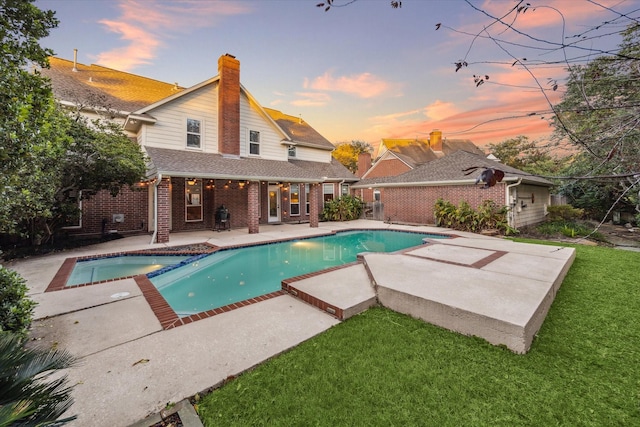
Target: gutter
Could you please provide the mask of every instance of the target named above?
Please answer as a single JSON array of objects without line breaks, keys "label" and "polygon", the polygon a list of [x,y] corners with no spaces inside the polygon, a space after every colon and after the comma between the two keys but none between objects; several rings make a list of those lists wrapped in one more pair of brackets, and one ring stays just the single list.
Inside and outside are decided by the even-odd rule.
[{"label": "gutter", "polygon": [[508,223],[508,225],[514,228],[516,228],[515,223],[515,215],[513,209],[517,203],[517,199],[512,205],[509,198],[510,190],[512,188],[520,185],[522,181],[522,178],[520,177],[517,182],[505,186],[505,199],[510,207],[510,215],[509,215],[511,220],[509,225]]},{"label": "gutter", "polygon": [[156,241],[158,229],[158,188],[162,180],[162,174],[158,173],[156,182],[154,184],[154,232],[152,236],[150,244],[152,244]]},{"label": "gutter", "polygon": [[[351,186],[354,189],[356,189],[394,187],[419,187],[442,186],[467,185],[472,184],[476,184],[476,179],[461,179],[457,180],[433,181],[409,182],[387,182],[364,184],[357,183]],[[503,179],[504,182],[516,181],[516,178],[511,177]],[[519,185],[523,178],[520,177],[515,185]],[[364,178],[359,179],[363,180]]]}]

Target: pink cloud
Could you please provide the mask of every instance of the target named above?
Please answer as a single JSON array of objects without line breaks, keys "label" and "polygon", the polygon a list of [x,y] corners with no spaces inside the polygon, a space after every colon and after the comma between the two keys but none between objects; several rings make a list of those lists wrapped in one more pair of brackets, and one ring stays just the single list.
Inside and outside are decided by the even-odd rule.
[{"label": "pink cloud", "polygon": [[[547,105],[538,98],[534,97],[522,97],[512,96],[509,102],[484,106],[462,111],[459,107],[438,101],[421,109],[370,118],[372,126],[365,130],[366,139],[373,142],[382,138],[422,138],[427,136],[432,129],[442,129],[444,137],[459,139],[469,139],[479,146],[483,146],[489,143],[496,143],[520,135],[526,135],[533,140],[547,138],[552,130],[547,120],[551,115]],[[440,106],[445,107],[432,116],[426,114]],[[536,112],[535,116],[530,114]]]},{"label": "pink cloud", "polygon": [[323,106],[327,105],[330,102],[331,98],[328,94],[324,93],[316,92],[300,92],[295,94],[298,98],[290,102],[291,105],[308,107]]},{"label": "pink cloud", "polygon": [[148,64],[157,56],[158,49],[164,45],[163,40],[173,36],[177,33],[188,33],[197,29],[215,25],[217,19],[224,16],[248,13],[251,9],[243,2],[211,2],[188,0],[170,3],[157,0],[120,0],[117,5],[121,15],[115,20],[104,20],[98,21],[107,31],[118,34],[125,45],[96,55],[95,60],[98,64],[125,71],[133,69],[138,66]]},{"label": "pink cloud", "polygon": [[345,76],[334,77],[330,71],[326,71],[322,76],[317,77],[311,81],[305,79],[305,88],[309,88],[321,91],[332,91],[344,93],[362,98],[374,98],[389,93],[394,89],[398,89],[398,85],[387,82],[380,78],[370,73],[364,73]]}]

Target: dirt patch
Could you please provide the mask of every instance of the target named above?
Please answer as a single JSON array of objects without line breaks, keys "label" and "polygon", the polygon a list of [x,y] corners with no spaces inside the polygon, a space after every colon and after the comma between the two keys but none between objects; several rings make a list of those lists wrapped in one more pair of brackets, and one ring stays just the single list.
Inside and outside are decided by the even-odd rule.
[{"label": "dirt patch", "polygon": [[592,224],[594,231],[597,227],[597,231],[602,238],[596,239],[590,237],[585,240],[584,238],[569,238],[560,234],[553,236],[545,235],[538,232],[535,227],[529,227],[522,230],[518,237],[547,240],[574,243],[584,243],[588,242],[599,245],[619,247],[640,248],[640,228],[636,227],[629,228],[622,225],[618,225],[609,223],[605,223],[598,227],[598,223],[594,222]]}]

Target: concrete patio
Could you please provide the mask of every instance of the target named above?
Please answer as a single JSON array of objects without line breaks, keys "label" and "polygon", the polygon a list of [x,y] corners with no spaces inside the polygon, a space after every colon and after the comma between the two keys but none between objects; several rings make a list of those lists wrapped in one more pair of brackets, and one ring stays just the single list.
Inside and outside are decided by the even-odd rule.
[{"label": "concrete patio", "polygon": [[[520,353],[526,352],[545,317],[559,287],[575,256],[574,249],[551,246],[520,244],[501,239],[451,231],[439,228],[392,225],[374,221],[359,220],[345,223],[321,223],[319,228],[310,228],[308,224],[260,226],[260,234],[248,234],[246,229],[217,232],[210,231],[173,234],[168,245],[149,245],[149,236],[130,237],[76,250],[16,261],[7,265],[27,279],[31,297],[38,302],[32,336],[44,346],[55,345],[83,358],[81,364],[68,372],[75,402],[70,412],[79,416],[74,426],[127,426],[159,411],[167,405],[208,389],[320,333],[376,303],[467,335],[476,335]],[[378,228],[456,234],[461,238],[431,241],[429,245],[394,254],[365,253],[360,256],[361,263],[288,282],[290,293],[175,328],[164,330],[133,278],[55,292],[44,292],[66,258],[205,242],[221,247],[323,234],[351,228]]]}]

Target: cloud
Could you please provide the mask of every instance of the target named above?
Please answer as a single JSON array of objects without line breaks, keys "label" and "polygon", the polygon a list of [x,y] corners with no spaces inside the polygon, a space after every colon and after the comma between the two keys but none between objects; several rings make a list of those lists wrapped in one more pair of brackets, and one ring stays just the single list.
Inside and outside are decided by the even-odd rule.
[{"label": "cloud", "polygon": [[[322,91],[330,91],[339,92],[367,99],[372,98],[391,93],[399,89],[398,85],[386,81],[379,77],[367,72],[359,74],[355,74],[347,76],[342,76],[334,77],[331,71],[327,71],[323,75],[319,76],[312,80],[305,79],[304,87],[310,89]],[[394,95],[400,95],[395,92]]]},{"label": "cloud", "polygon": [[329,94],[318,92],[299,92],[295,94],[297,98],[290,102],[290,104],[296,106],[310,107],[325,106],[332,100]]},{"label": "cloud", "polygon": [[117,6],[121,14],[117,19],[111,20],[104,19],[97,22],[109,32],[118,34],[124,45],[96,55],[95,62],[101,65],[124,71],[129,71],[139,66],[149,64],[157,55],[158,49],[164,46],[164,40],[180,33],[189,33],[197,29],[215,25],[219,17],[247,13],[251,10],[243,2],[225,2],[188,0],[168,3],[158,0],[119,0]]},{"label": "cloud", "polygon": [[[365,140],[375,141],[384,138],[424,138],[434,129],[439,129],[443,131],[443,136],[452,139],[469,139],[479,146],[499,142],[517,135],[527,135],[533,140],[540,138],[548,137],[551,132],[548,121],[543,119],[544,115],[543,111],[548,110],[548,106],[537,97],[512,97],[509,102],[485,106],[464,110],[452,103],[437,101],[422,108],[403,112],[369,118],[370,126],[363,131]],[[538,113],[530,116],[530,112]],[[547,119],[552,116],[547,114]]]}]

